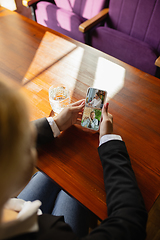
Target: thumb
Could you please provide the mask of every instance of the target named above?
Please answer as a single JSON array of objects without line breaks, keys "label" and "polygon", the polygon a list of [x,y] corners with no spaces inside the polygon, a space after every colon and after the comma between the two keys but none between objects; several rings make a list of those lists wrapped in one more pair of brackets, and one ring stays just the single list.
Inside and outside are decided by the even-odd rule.
[{"label": "thumb", "polygon": [[103,118],[108,116],[108,109],[109,103],[105,103],[103,106],[102,112]]}]

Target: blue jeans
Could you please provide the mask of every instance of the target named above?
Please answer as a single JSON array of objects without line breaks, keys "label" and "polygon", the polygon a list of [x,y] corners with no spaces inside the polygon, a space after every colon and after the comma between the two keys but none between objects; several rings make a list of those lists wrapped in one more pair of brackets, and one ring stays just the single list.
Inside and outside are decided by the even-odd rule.
[{"label": "blue jeans", "polygon": [[65,222],[69,224],[74,232],[80,237],[82,237],[88,234],[89,224],[89,210],[84,207],[76,200],[67,194],[62,190],[61,191],[60,187],[47,176],[40,172],[36,172],[28,184],[22,191],[18,196],[18,198],[23,199],[26,201],[33,201],[39,199],[42,203],[41,209],[43,213],[45,213],[52,214],[56,216],[64,216]]}]

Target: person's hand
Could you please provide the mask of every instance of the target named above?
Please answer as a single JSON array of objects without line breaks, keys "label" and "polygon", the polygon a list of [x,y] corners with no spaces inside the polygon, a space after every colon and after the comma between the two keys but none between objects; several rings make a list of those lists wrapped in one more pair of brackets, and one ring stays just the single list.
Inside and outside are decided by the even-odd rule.
[{"label": "person's hand", "polygon": [[84,120],[86,120],[90,118],[88,117],[84,117],[83,121]]},{"label": "person's hand", "polygon": [[39,200],[33,201],[35,202],[25,201],[21,199],[15,198],[10,198],[6,203],[4,206],[3,211],[2,220],[3,222],[7,222],[13,220],[14,220],[18,217],[22,216],[25,213],[31,211],[33,213],[32,209],[34,209],[36,210],[36,214],[41,215],[42,213],[42,211],[38,208],[41,206],[41,202]]},{"label": "person's hand", "polygon": [[58,127],[60,131],[63,131],[70,127],[72,125],[76,123],[80,124],[82,116],[82,110],[84,107],[85,103],[85,99],[78,101],[72,104],[71,104],[62,110],[57,116],[53,117],[54,120]]},{"label": "person's hand", "polygon": [[102,112],[102,116],[100,125],[100,129],[99,140],[103,135],[110,134],[113,132],[113,119],[112,115],[108,113],[108,106],[109,104],[107,103],[103,105]]}]

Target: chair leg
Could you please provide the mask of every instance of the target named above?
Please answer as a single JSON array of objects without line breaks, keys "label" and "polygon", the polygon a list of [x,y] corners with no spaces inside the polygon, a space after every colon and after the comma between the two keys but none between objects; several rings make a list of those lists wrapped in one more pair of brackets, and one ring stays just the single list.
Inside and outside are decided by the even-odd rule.
[{"label": "chair leg", "polygon": [[88,32],[84,33],[85,44],[89,45],[90,47],[91,45],[90,32],[91,31],[86,31]]},{"label": "chair leg", "polygon": [[160,67],[157,67],[156,73],[155,76],[160,79]]},{"label": "chair leg", "polygon": [[32,20],[36,21],[36,17],[34,7],[32,6],[30,6],[32,18]]}]

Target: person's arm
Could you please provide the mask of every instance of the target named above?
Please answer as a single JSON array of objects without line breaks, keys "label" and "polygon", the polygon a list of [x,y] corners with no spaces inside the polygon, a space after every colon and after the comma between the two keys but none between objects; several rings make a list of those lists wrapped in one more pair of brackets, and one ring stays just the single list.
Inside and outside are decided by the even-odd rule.
[{"label": "person's arm", "polygon": [[94,100],[96,99],[94,99],[87,104],[92,106],[94,104]]},{"label": "person's arm", "polygon": [[[126,240],[137,239],[141,240],[145,239],[146,233],[146,229],[147,213],[145,208],[143,199],[137,184],[135,176],[132,168],[127,150],[124,142],[120,140],[110,140],[101,144],[98,149],[99,154],[102,164],[103,168],[105,188],[107,195],[108,218],[103,221],[102,222],[99,227],[92,231],[90,235],[85,239],[104,239],[108,240],[113,239],[117,240],[121,239]],[[103,118],[100,127],[100,139],[107,134],[111,134],[113,130],[112,121],[112,117],[108,113],[107,109],[107,105],[104,105],[102,113]]]},{"label": "person's arm", "polygon": [[62,110],[63,111],[56,116],[52,118],[54,119],[53,120],[49,118],[48,119],[46,118],[39,119],[32,122],[36,127],[37,131],[37,146],[39,147],[43,144],[45,144],[51,141],[56,137],[59,135],[60,131],[63,131],[70,127],[72,125],[81,121],[82,111],[83,108],[85,103],[85,100],[81,100],[71,104]]},{"label": "person's arm", "polygon": [[37,147],[39,147],[44,144],[53,140],[54,139],[54,135],[52,131],[52,129],[48,121],[47,122],[47,118],[44,117],[44,118],[39,119],[32,122],[36,127],[37,131]]},{"label": "person's arm", "polygon": [[89,122],[89,118],[86,119],[85,118],[81,125],[84,127],[86,124],[88,127]]},{"label": "person's arm", "polygon": [[99,108],[100,108],[102,101],[99,97],[99,99],[97,101],[96,107]]}]

